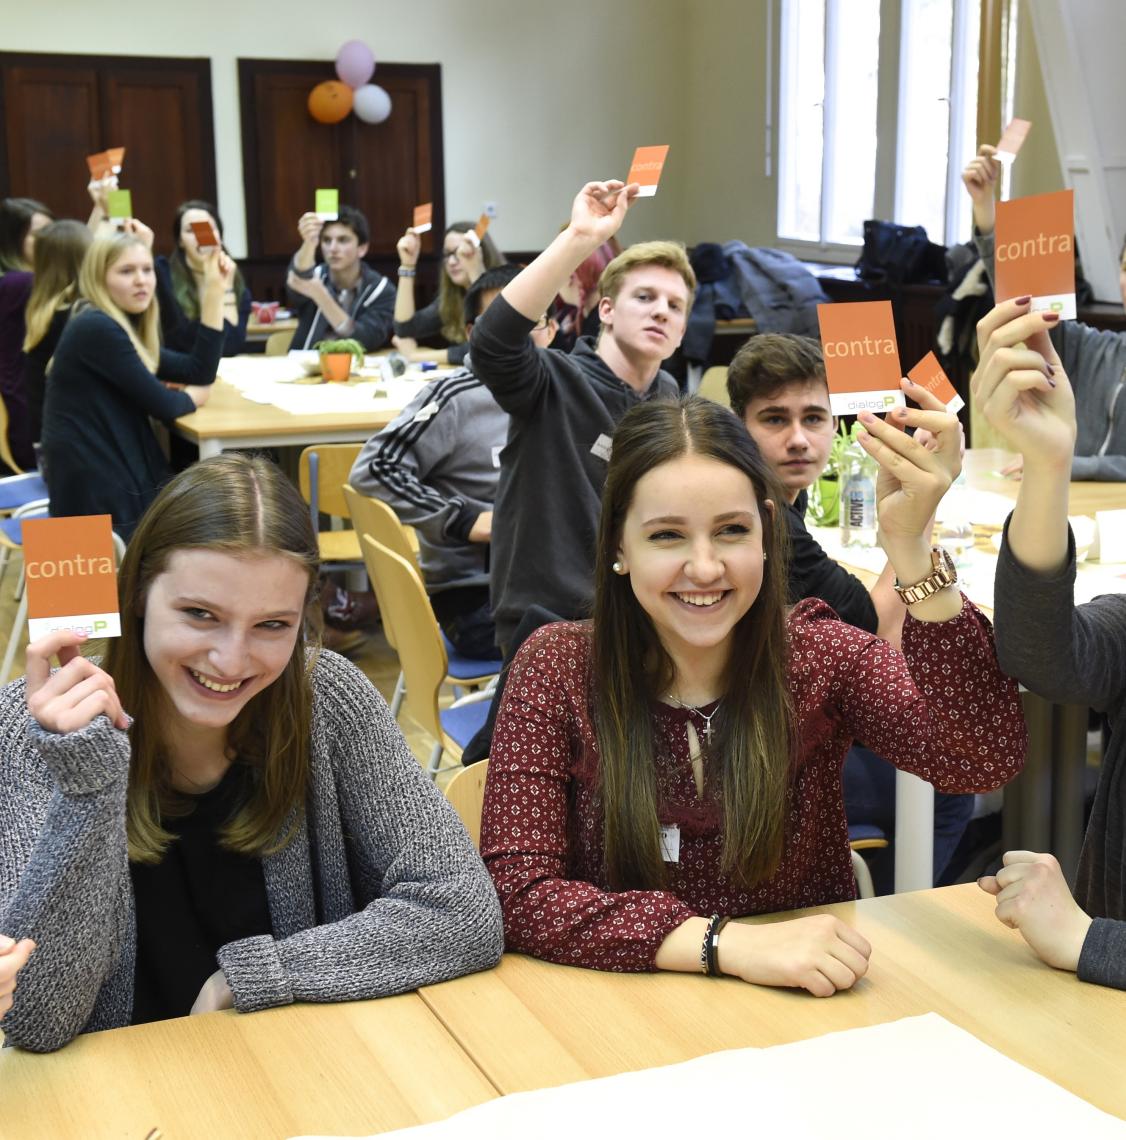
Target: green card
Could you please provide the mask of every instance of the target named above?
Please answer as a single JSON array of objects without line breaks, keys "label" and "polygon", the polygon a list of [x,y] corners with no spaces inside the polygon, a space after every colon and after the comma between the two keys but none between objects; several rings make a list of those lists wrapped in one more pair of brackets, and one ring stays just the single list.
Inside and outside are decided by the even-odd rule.
[{"label": "green card", "polygon": [[339,191],[335,189],[316,189],[315,194],[315,213],[324,221],[337,220],[339,211]]},{"label": "green card", "polygon": [[131,197],[131,191],[124,189],[110,190],[107,196],[107,205],[108,217],[112,219],[125,219],[133,217],[133,213]]}]

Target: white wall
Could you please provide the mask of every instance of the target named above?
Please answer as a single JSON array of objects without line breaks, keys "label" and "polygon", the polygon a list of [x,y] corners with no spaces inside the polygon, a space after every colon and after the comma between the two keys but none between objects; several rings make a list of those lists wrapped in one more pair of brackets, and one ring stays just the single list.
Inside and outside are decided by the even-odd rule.
[{"label": "white wall", "polygon": [[197,0],[189,5],[161,0],[48,0],[5,3],[2,50],[211,57],[219,206],[233,253],[246,253],[237,67],[237,57],[332,60],[342,42],[357,37],[371,46],[378,60],[442,64],[447,217],[476,216],[487,199],[498,202],[497,239],[507,249],[541,249],[566,219],[574,192],[589,178],[625,177],[634,146],[667,143],[673,147],[659,195],[633,210],[622,233],[624,241],[679,235],[683,188],[690,176],[684,141],[688,82],[683,64],[690,21],[687,0],[507,0],[336,0],[327,5],[291,0],[251,3],[234,0]]}]

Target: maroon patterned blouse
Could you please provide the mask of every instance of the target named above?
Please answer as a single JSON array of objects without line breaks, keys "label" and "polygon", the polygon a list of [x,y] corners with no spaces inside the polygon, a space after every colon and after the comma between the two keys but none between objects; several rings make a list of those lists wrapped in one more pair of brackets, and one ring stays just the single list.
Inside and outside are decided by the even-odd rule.
[{"label": "maroon patterned blouse", "polygon": [[824,602],[808,599],[793,609],[789,621],[789,683],[800,746],[788,799],[784,852],[776,874],[747,891],[720,875],[720,823],[714,806],[697,798],[685,726],[692,713],[654,701],[660,823],[680,825],[679,863],[668,863],[667,890],[608,891],[602,852],[602,819],[596,795],[597,745],[588,710],[589,629],[582,623],[560,623],[543,628],[527,641],[514,660],[496,725],[485,794],[481,849],[502,901],[507,949],[562,963],[619,971],[652,970],[657,948],[672,930],[693,915],[766,913],[854,898],[841,777],[843,759],[854,738],[945,792],[987,791],[1010,781],[1022,768],[1027,740],[1016,684],[998,671],[991,625],[967,600],[956,618],[943,623],[905,622],[902,653],[877,637],[841,622]]}]

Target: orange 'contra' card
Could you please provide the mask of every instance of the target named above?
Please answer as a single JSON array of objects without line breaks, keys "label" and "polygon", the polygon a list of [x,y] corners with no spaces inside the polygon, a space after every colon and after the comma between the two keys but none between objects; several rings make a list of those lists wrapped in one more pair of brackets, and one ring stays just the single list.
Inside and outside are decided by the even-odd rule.
[{"label": "orange 'contra' card", "polygon": [[1076,319],[1074,236],[1074,194],[1072,190],[1064,190],[1002,202],[997,205],[995,235],[995,293],[997,302],[1031,294],[1033,311],[1055,311],[1064,319]]},{"label": "orange 'contra' card", "polygon": [[120,636],[120,621],[111,516],[106,515],[25,520],[22,529],[22,543],[25,562],[30,636],[32,640],[59,629],[80,630],[95,638]]},{"label": "orange 'contra' card", "polygon": [[996,147],[997,156],[999,160],[1003,161],[1015,159],[1027,136],[1032,126],[1030,121],[1018,118],[1014,118],[1004,130]]},{"label": "orange 'contra' card", "polygon": [[818,316],[832,411],[834,415],[852,415],[862,411],[883,412],[906,403],[899,385],[901,375],[892,308],[890,301],[822,304],[818,306]]},{"label": "orange 'contra' card", "polygon": [[412,229],[417,235],[429,231],[432,227],[433,204],[431,203],[414,206]]},{"label": "orange 'contra' card", "polygon": [[635,151],[629,172],[626,179],[627,184],[636,183],[640,185],[639,196],[655,196],[660,178],[669,150],[669,145],[638,147]]},{"label": "orange 'contra' card", "polygon": [[947,412],[955,415],[964,405],[964,401],[954,388],[933,351],[929,353],[907,373],[908,378],[916,385],[932,393],[945,405]]}]

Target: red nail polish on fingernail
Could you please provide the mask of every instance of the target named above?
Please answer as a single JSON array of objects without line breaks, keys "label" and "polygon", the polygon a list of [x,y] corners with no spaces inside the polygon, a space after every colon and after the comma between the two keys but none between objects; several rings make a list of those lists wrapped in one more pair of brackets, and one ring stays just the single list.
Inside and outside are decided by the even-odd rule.
[{"label": "red nail polish on fingernail", "polygon": [[1060,318],[1060,314],[1055,312],[1047,312],[1042,314],[1045,322],[1052,323],[1057,322]]},{"label": "red nail polish on fingernail", "polygon": [[1030,304],[1031,300],[1031,295],[1020,297],[1015,299],[1015,303],[1019,305],[1025,305]]},{"label": "red nail polish on fingernail", "polygon": [[1049,363],[1046,363],[1046,368],[1049,376],[1054,376],[1056,371],[1055,367]]}]

